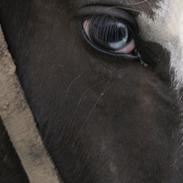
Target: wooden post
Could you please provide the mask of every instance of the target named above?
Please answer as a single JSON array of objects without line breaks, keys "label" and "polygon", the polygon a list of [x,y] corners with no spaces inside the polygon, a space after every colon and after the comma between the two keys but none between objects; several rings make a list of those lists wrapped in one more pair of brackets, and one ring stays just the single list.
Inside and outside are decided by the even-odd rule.
[{"label": "wooden post", "polygon": [[16,151],[26,172],[29,179],[30,183],[60,183],[62,182],[58,175],[52,162],[44,146],[40,136],[36,127],[36,124],[30,109],[24,97],[23,92],[21,88],[15,72],[16,68],[9,53],[0,27],[0,115],[3,121],[5,127]]}]

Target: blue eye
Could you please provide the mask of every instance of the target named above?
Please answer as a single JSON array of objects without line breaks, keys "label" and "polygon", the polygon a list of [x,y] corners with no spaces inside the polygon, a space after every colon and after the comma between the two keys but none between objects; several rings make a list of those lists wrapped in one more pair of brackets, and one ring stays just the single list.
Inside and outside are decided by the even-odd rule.
[{"label": "blue eye", "polygon": [[83,28],[84,36],[88,43],[97,50],[107,54],[121,56],[127,56],[133,58],[137,58],[138,56],[136,49],[136,46],[134,38],[134,34],[132,30],[126,21],[115,17],[103,15],[97,15],[99,16],[95,16],[87,17],[83,22]]},{"label": "blue eye", "polygon": [[[105,26],[104,30],[106,29],[110,29],[106,32],[108,32],[106,37],[107,37],[104,41],[102,38],[102,33],[100,38],[99,36],[99,40],[101,40],[105,47],[106,44],[107,45],[107,49],[108,48],[115,51],[116,50],[118,50],[122,48],[126,45],[127,42],[129,37],[129,33],[127,28],[123,23],[119,22],[120,23],[113,24],[108,26],[107,24],[106,27]],[[97,37],[96,38],[97,40]]]}]

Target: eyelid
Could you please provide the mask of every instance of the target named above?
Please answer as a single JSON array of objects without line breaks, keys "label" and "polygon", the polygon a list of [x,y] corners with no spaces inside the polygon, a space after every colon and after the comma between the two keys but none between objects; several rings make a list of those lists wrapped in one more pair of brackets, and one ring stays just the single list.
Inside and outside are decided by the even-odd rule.
[{"label": "eyelid", "polygon": [[[132,40],[127,45],[120,49],[115,51],[111,51],[104,49],[101,47],[96,45],[90,38],[90,36],[88,28],[88,22],[89,24],[88,20],[90,19],[90,16],[86,16],[88,17],[84,19],[82,23],[82,34],[86,42],[92,47],[96,50],[107,55],[114,56],[117,58],[118,57],[123,57],[124,59],[139,60],[139,55],[137,54],[137,50],[135,48],[135,42],[136,41]],[[135,54],[133,54],[129,53],[129,52],[133,51],[133,49]],[[99,17],[101,16],[100,14]]]},{"label": "eyelid", "polygon": [[139,29],[136,21],[134,16],[132,15],[127,11],[123,10],[123,9],[110,6],[101,6],[98,5],[94,6],[90,6],[84,7],[79,10],[79,16],[85,17],[95,15],[108,15],[114,17],[116,17],[120,19],[126,20],[130,25],[133,28],[134,32],[138,33],[139,31]]}]

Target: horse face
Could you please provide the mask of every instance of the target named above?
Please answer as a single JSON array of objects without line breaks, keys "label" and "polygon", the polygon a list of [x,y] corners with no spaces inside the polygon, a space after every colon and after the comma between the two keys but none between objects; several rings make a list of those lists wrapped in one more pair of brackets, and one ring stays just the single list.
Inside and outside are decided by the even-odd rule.
[{"label": "horse face", "polygon": [[[181,38],[180,9],[183,5],[179,0],[172,2],[168,0],[130,1],[125,0],[86,1],[81,0],[69,1],[46,1],[38,0],[29,2],[18,0],[22,3],[14,5],[7,19],[2,17],[3,28],[11,51],[15,59],[17,67],[17,72],[26,96],[36,120],[40,133],[47,148],[65,182],[72,183],[94,183],[113,182],[138,183],[147,182],[151,183],[168,182],[181,182],[181,165],[176,145],[178,130],[180,123],[179,115],[180,108],[177,100],[181,85],[181,64],[182,56]],[[115,42],[120,41],[127,34],[128,38],[121,48],[117,50],[109,44],[111,40]],[[113,36],[104,38],[115,31],[119,33],[117,38]],[[110,20],[116,29],[108,27]],[[9,10],[4,7],[4,13]],[[11,32],[13,27],[16,32]],[[7,21],[11,18],[11,22]]]}]

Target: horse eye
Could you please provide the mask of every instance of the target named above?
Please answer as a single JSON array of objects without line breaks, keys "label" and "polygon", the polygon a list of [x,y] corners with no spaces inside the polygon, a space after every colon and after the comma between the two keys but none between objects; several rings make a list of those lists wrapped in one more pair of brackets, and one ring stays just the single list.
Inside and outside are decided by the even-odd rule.
[{"label": "horse eye", "polygon": [[84,37],[89,44],[94,48],[99,51],[110,55],[123,56],[129,57],[132,58],[137,58],[138,56],[136,45],[134,37],[135,37],[135,34],[129,24],[125,20],[115,17],[103,15],[99,15],[97,16],[93,16],[85,18],[83,22],[83,33]]}]

